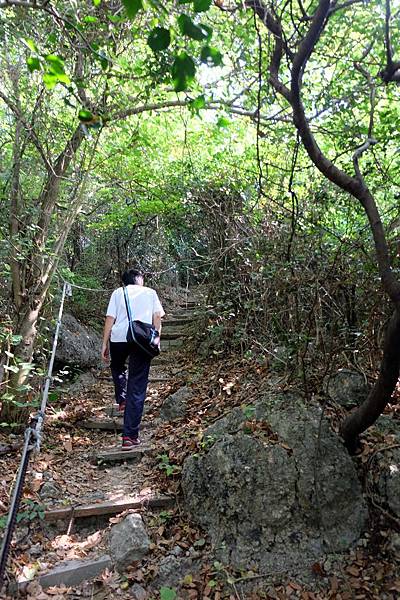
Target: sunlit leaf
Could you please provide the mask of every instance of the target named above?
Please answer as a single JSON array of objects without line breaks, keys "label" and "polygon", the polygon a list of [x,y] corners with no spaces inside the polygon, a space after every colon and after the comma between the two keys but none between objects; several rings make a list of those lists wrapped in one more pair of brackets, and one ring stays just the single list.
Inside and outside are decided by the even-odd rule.
[{"label": "sunlit leaf", "polygon": [[202,94],[193,100],[189,103],[189,107],[194,113],[199,114],[200,110],[205,108],[206,107],[206,103],[205,96]]},{"label": "sunlit leaf", "polygon": [[40,69],[40,60],[36,57],[28,57],[26,63],[27,61],[27,65],[30,72],[33,72]]},{"label": "sunlit leaf", "polygon": [[84,122],[88,122],[92,121],[94,117],[93,113],[85,109],[80,109],[78,115],[79,120],[83,121]]},{"label": "sunlit leaf", "polygon": [[36,46],[35,42],[31,39],[22,39],[22,42],[33,52],[38,52],[37,46]]},{"label": "sunlit leaf", "polygon": [[230,120],[225,117],[221,116],[220,118],[219,116],[217,123],[217,127],[221,128],[225,128],[229,126],[230,122]]},{"label": "sunlit leaf", "polygon": [[64,62],[59,56],[53,55],[49,55],[45,56],[45,60],[50,66],[52,71],[56,74],[60,75],[65,73]]}]

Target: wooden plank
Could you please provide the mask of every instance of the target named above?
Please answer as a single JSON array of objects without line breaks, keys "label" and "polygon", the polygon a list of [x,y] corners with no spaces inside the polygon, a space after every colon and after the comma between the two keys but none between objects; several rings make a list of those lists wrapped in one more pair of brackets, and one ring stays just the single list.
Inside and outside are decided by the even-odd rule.
[{"label": "wooden plank", "polygon": [[154,508],[172,508],[175,503],[174,498],[167,496],[126,496],[119,499],[101,503],[64,506],[60,508],[56,508],[45,511],[44,518],[47,521],[55,521],[60,519],[81,518],[95,516],[115,515],[130,509],[139,509],[143,507]]},{"label": "wooden plank", "polygon": [[[110,556],[106,555],[94,560],[78,560],[66,561],[57,565],[47,573],[38,575],[34,580],[38,580],[42,588],[46,588],[54,586],[76,586],[83,582],[97,577],[106,569],[112,569],[112,562]],[[27,587],[33,580],[23,580],[13,584],[9,588],[9,593],[14,594],[18,592],[26,592]]]},{"label": "wooden plank", "polygon": [[122,450],[121,447],[114,447],[109,449],[105,449],[97,453],[96,457],[97,461],[106,462],[116,462],[129,460],[140,461],[144,454],[149,453],[154,449],[149,446],[144,445],[137,446],[130,450]]}]

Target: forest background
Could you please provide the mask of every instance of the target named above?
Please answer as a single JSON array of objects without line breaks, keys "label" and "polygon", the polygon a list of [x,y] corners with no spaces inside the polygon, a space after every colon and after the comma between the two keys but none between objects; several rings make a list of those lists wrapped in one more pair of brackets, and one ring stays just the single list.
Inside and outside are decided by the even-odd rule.
[{"label": "forest background", "polygon": [[[0,92],[2,209],[1,352],[2,423],[18,424],[36,400],[34,365],[41,369],[54,297],[62,277],[88,288],[113,288],[126,265],[134,262],[150,273],[149,284],[212,284],[208,301],[213,313],[207,352],[220,357],[233,350],[249,361],[281,360],[289,366],[289,379],[301,385],[306,396],[319,393],[329,376],[341,366],[351,366],[376,383],[363,406],[346,421],[341,431],[349,448],[354,448],[359,434],[375,420],[389,402],[396,385],[400,364],[398,254],[398,149],[400,120],[397,81],[398,7],[388,2],[283,2],[263,4],[257,0],[241,3],[201,0],[162,3],[142,0],[36,3],[13,0],[0,2],[2,88]],[[74,297],[83,317],[95,316],[98,300],[90,291]]]}]

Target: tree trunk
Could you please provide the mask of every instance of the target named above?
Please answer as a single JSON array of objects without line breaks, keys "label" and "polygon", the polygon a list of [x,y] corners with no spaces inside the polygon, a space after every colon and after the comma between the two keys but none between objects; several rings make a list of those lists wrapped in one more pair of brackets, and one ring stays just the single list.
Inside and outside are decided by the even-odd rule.
[{"label": "tree trunk", "polygon": [[382,413],[390,400],[398,380],[400,369],[400,311],[396,308],[392,315],[386,332],[383,350],[383,355],[381,363],[379,376],[376,382],[365,401],[358,407],[346,418],[341,427],[341,434],[344,440],[346,446],[350,452],[354,452],[357,448],[358,442],[358,436],[366,429],[373,424]]}]

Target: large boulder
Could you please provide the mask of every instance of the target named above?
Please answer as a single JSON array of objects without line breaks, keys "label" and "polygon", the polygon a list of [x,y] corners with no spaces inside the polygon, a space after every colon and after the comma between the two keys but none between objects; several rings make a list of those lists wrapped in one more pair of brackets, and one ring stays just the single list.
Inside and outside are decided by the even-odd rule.
[{"label": "large boulder", "polygon": [[168,421],[184,417],[187,411],[187,404],[189,400],[193,397],[193,393],[190,388],[186,386],[181,388],[174,393],[167,397],[164,401],[160,409],[160,416],[163,421]]},{"label": "large boulder", "polygon": [[135,561],[141,560],[148,553],[150,545],[150,541],[141,517],[139,514],[132,513],[127,515],[121,522],[113,526],[110,533],[110,553],[112,560],[115,565],[117,570],[121,572]]},{"label": "large boulder", "polygon": [[66,313],[63,317],[60,331],[60,335],[57,347],[56,356],[56,360],[63,364],[73,365],[83,369],[92,367],[99,366],[102,341],[100,336],[93,330],[88,328],[79,322],[75,317],[70,314]]},{"label": "large boulder", "polygon": [[219,559],[241,570],[257,565],[260,569],[299,573],[325,553],[343,551],[359,538],[367,517],[367,509],[353,463],[339,439],[330,428],[319,407],[306,407],[301,398],[290,394],[268,394],[255,406],[236,409],[205,432],[208,452],[187,458],[183,465],[182,484],[186,507],[192,518],[208,532]]},{"label": "large boulder", "polygon": [[358,405],[362,403],[368,395],[369,389],[364,376],[358,372],[347,369],[341,369],[330,379],[327,385],[327,392],[331,399],[338,404],[344,407]]}]

